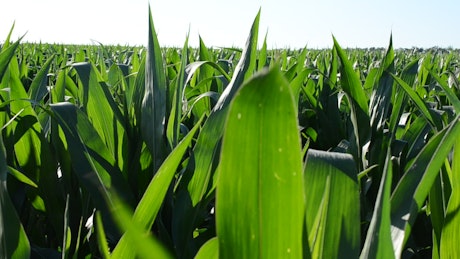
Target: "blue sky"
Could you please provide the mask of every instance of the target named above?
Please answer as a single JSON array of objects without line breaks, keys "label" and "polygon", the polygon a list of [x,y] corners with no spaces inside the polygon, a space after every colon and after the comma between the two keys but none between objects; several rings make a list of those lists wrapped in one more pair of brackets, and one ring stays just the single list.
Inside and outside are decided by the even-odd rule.
[{"label": "blue sky", "polygon": [[[317,1],[305,0],[264,1],[238,0],[231,1],[225,0],[170,0],[157,1],[151,0],[152,15],[161,46],[182,46],[188,31],[190,30],[190,45],[194,46],[198,45],[198,34],[202,37],[207,46],[242,47],[245,42],[254,17],[261,7],[261,16],[259,33],[261,38],[268,32],[267,45],[272,48],[300,48],[306,46],[310,48],[329,48],[332,44],[332,34],[343,47],[386,47],[392,32],[394,47],[421,47],[426,48],[434,46],[460,48],[460,22],[459,18],[460,1],[456,0],[427,1],[403,0],[373,1],[355,0],[343,1],[333,0]],[[90,44],[95,40],[104,44],[146,45],[148,32],[148,0],[79,0],[12,0],[3,2],[0,11],[0,43],[5,38],[14,21],[16,22],[13,36],[13,40],[27,33],[23,41],[36,42]]]}]

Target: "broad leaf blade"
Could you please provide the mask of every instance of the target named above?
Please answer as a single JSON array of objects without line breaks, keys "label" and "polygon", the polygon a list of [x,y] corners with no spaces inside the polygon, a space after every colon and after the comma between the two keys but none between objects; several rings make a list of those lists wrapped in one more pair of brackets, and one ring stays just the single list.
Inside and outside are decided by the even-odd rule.
[{"label": "broad leaf blade", "polygon": [[[337,258],[342,255],[352,258],[357,258],[359,254],[360,244],[360,229],[359,212],[360,214],[359,187],[357,177],[357,170],[352,156],[348,154],[321,151],[310,149],[307,154],[305,170],[306,221],[307,233],[311,236],[310,245],[312,252],[312,258]],[[320,224],[314,224],[317,219]]]},{"label": "broad leaf blade", "polygon": [[223,138],[216,197],[216,224],[219,243],[219,256],[223,258],[261,258],[265,257],[284,258],[300,258],[302,254],[302,227],[304,203],[300,140],[297,128],[297,114],[289,85],[277,69],[260,73],[245,84],[238,92],[230,106]]}]

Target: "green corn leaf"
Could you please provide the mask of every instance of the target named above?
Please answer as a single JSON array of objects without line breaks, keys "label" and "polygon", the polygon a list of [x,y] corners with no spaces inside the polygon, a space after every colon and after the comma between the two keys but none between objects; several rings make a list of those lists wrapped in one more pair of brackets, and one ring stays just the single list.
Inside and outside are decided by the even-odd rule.
[{"label": "green corn leaf", "polygon": [[28,238],[20,221],[10,198],[7,188],[7,179],[8,169],[6,159],[6,154],[1,131],[0,132],[0,257],[5,258],[30,258],[30,246]]},{"label": "green corn leaf", "polygon": [[103,224],[101,215],[99,211],[96,211],[94,216],[95,218],[95,225],[97,237],[99,251],[104,259],[109,259],[110,257],[109,249],[106,238]]},{"label": "green corn leaf", "polygon": [[[390,199],[392,175],[391,148],[387,148],[386,157],[379,189],[376,200],[372,217],[367,233],[364,245],[359,258],[377,258],[382,259],[391,258],[395,258],[394,250],[392,241],[391,230],[390,212],[391,208]],[[395,257],[399,259],[399,256]]]},{"label": "green corn leaf", "polygon": [[227,74],[223,68],[216,63],[208,60],[204,60],[206,61],[196,61],[190,64],[188,64],[185,71],[187,76],[186,83],[188,83],[191,79],[193,75],[199,68],[209,66],[213,68],[214,68],[214,70],[219,72],[220,74],[224,76],[226,80],[230,81],[231,77]]},{"label": "green corn leaf", "polygon": [[376,85],[371,97],[369,107],[371,108],[370,115],[370,120],[372,135],[371,145],[377,144],[377,149],[379,149],[379,143],[372,143],[373,138],[382,138],[382,136],[386,121],[387,121],[390,114],[390,107],[393,91],[393,79],[389,73],[394,73],[394,53],[392,43],[392,39],[390,36],[390,44],[387,50],[387,52],[382,63],[383,63],[378,72],[374,80],[375,80],[374,84]]},{"label": "green corn leaf", "polygon": [[101,212],[104,218],[104,223],[108,223],[106,229],[110,234],[110,238],[116,239],[119,234],[112,222],[106,222],[109,216],[110,207],[112,206],[111,193],[117,193],[129,203],[132,203],[134,199],[131,191],[123,177],[121,172],[117,165],[114,157],[96,131],[86,115],[74,105],[70,103],[51,104],[51,110],[54,114],[54,118],[64,132],[69,153],[73,169],[81,185],[85,187],[95,205]]},{"label": "green corn leaf", "polygon": [[[191,64],[187,65],[186,71],[187,75],[187,84],[194,74],[198,67],[193,66],[192,64],[199,63],[205,64],[210,61],[210,64],[206,66],[199,65],[199,73],[197,78],[197,82],[199,82],[195,87],[195,89],[199,89],[199,93],[205,93],[211,91],[211,87],[214,77],[215,71],[219,71],[230,82],[230,78],[226,72],[218,65],[214,61],[213,57],[211,56],[212,52],[209,51],[201,37],[199,37],[199,61],[196,61]],[[195,112],[195,116],[198,118],[202,116],[202,114],[207,114],[208,116],[212,108],[211,103],[209,99],[204,99],[196,104],[193,110]],[[188,106],[188,101],[184,99],[185,105]]]},{"label": "green corn leaf", "polygon": [[262,48],[260,49],[258,57],[257,70],[258,71],[262,70],[265,66],[269,65],[270,64],[266,64],[267,60],[267,40],[268,30],[265,35],[264,40],[262,46]]},{"label": "green corn leaf", "polygon": [[200,249],[194,258],[197,259],[218,259],[219,257],[219,245],[218,238],[216,237],[209,239]]},{"label": "green corn leaf", "polygon": [[18,170],[12,167],[8,167],[8,169],[9,173],[19,181],[28,185],[35,188],[38,188],[38,185],[28,177],[24,174]]},{"label": "green corn leaf", "polygon": [[150,6],[149,7],[149,35],[146,60],[145,65],[145,91],[142,103],[141,116],[141,132],[144,140],[154,159],[154,173],[159,168],[166,156],[165,130],[165,126],[167,95],[167,87],[165,71],[163,59],[153,22]]},{"label": "green corn leaf", "polygon": [[459,99],[448,85],[446,81],[441,79],[434,71],[430,70],[429,69],[430,76],[432,76],[438,83],[441,86],[445,93],[448,99],[452,104],[454,107],[456,112],[459,113],[460,113],[460,101]]},{"label": "green corn leaf", "polygon": [[97,132],[108,148],[112,155],[116,160],[120,169],[123,168],[124,160],[123,153],[123,145],[125,134],[125,127],[122,114],[114,100],[106,84],[99,83],[97,73],[92,64],[84,62],[73,64],[73,67],[78,73],[81,85],[80,89],[81,97],[83,104],[83,109],[86,113],[94,128]]},{"label": "green corn leaf", "polygon": [[121,255],[117,251],[118,245],[115,250],[110,258],[139,258],[148,259],[153,257],[164,259],[173,258],[163,244],[162,244],[153,236],[146,233],[144,227],[145,223],[138,221],[139,219],[134,215],[133,217],[132,211],[121,201],[114,197],[114,201],[115,205],[111,212],[116,222],[122,231],[125,233],[120,241],[126,244],[125,248],[129,248],[129,253]]},{"label": "green corn leaf", "polygon": [[342,85],[343,90],[346,92],[357,105],[357,109],[360,109],[366,116],[368,113],[368,99],[362,87],[362,85],[358,76],[354,70],[350,62],[347,57],[346,53],[344,52],[334,37],[333,39],[334,43],[334,47],[337,52],[341,66],[340,72]]},{"label": "green corn leaf", "polygon": [[[133,93],[127,93],[126,96],[131,96],[131,100],[127,100],[126,102],[128,106],[130,111],[133,111],[130,115],[134,121],[133,120],[132,125],[137,125],[141,122],[142,110],[142,103],[144,95],[145,89],[145,72],[146,74],[145,64],[146,60],[144,56],[140,63],[138,73],[134,81],[134,86],[126,90]],[[138,126],[134,128],[140,128]]]},{"label": "green corn leaf", "polygon": [[356,147],[354,147],[356,157],[355,158],[359,170],[363,169],[364,157],[362,157],[361,150],[362,146],[367,142],[370,132],[370,127],[368,105],[368,99],[364,91],[360,80],[353,68],[345,53],[340,46],[334,37],[333,38],[335,52],[341,65],[339,70],[340,72],[340,80],[341,86],[349,101],[350,109],[350,115],[353,126],[354,136],[356,143]]},{"label": "green corn leaf", "polygon": [[[176,147],[165,160],[151,181],[145,192],[134,213],[133,220],[142,228],[138,231],[146,232],[151,228],[159,211],[171,182],[186,150],[191,143],[196,132],[197,132],[201,125],[202,118],[190,131],[187,135]],[[124,238],[126,232],[117,245],[112,255],[113,258],[129,258],[136,253],[133,247],[128,246],[129,244],[127,238]]]},{"label": "green corn leaf", "polygon": [[47,75],[49,71],[51,64],[53,61],[55,56],[53,54],[52,56],[48,58],[48,59],[34,78],[30,86],[29,93],[29,98],[37,103],[41,101],[48,92],[47,88],[48,84],[47,79],[48,79]]},{"label": "green corn leaf", "polygon": [[13,23],[4,42],[2,46],[1,52],[2,51],[10,46],[10,42],[13,31],[15,26],[15,22],[13,22]]},{"label": "green corn leaf", "polygon": [[209,188],[208,184],[213,174],[213,161],[219,153],[218,148],[223,132],[228,105],[237,91],[246,79],[253,75],[255,70],[257,46],[258,32],[260,16],[260,9],[253,23],[247,42],[237,66],[236,67],[232,79],[220,97],[209,117],[205,123],[194,148],[195,166],[194,173],[188,185],[188,189],[191,197],[193,206],[199,203],[206,194]]},{"label": "green corn leaf", "polygon": [[5,42],[5,45],[0,53],[0,83],[6,71],[12,58],[13,58],[20,43],[20,40],[19,40],[7,47],[5,46],[7,45]]},{"label": "green corn leaf", "polygon": [[184,97],[183,93],[186,85],[186,75],[185,71],[188,61],[188,35],[187,35],[181,54],[181,61],[179,73],[176,79],[176,83],[173,101],[172,102],[172,107],[169,118],[167,128],[167,136],[169,144],[171,150],[175,148],[179,141],[180,130],[180,126],[182,117],[182,105]]},{"label": "green corn leaf", "polygon": [[442,128],[442,126],[441,122],[436,120],[437,117],[433,116],[432,115],[426,103],[422,99],[409,85],[396,75],[392,75],[392,76],[395,80],[402,88],[407,94],[410,98],[415,104],[422,114],[434,129],[438,129]]},{"label": "green corn leaf", "polygon": [[439,173],[439,171],[451,149],[454,144],[460,136],[460,117],[458,116],[447,127],[433,136],[419,153],[409,168],[404,173],[404,175],[396,187],[391,198],[391,210],[392,238],[396,256],[399,257],[409,234],[411,227],[415,221],[417,215],[430,191],[435,180]]},{"label": "green corn leaf", "polygon": [[64,102],[65,98],[65,91],[66,83],[68,80],[68,76],[65,69],[61,70],[60,70],[57,76],[56,84],[55,85],[52,89],[50,94],[51,96],[51,103],[53,103]]},{"label": "green corn leaf", "polygon": [[458,244],[458,240],[460,240],[460,215],[459,211],[460,205],[460,141],[457,139],[454,145],[454,149],[452,161],[452,167],[451,182],[452,192],[450,198],[448,202],[447,209],[444,220],[440,242],[440,258],[460,258],[460,250]]},{"label": "green corn leaf", "polygon": [[61,257],[64,258],[69,257],[69,252],[71,241],[71,233],[69,223],[69,216],[70,218],[69,211],[69,195],[67,195],[65,208],[63,216],[64,220],[63,228],[64,232],[63,235]]},{"label": "green corn leaf", "polygon": [[[14,115],[20,113],[10,125],[14,130],[15,139],[14,142],[14,154],[22,173],[31,180],[37,184],[38,189],[27,189],[27,195],[30,200],[42,200],[45,202],[37,203],[32,203],[37,210],[47,213],[50,218],[51,225],[57,230],[61,230],[63,222],[63,218],[59,214],[64,212],[64,198],[48,191],[58,189],[57,166],[51,148],[46,138],[38,117],[32,106],[33,101],[29,100],[25,89],[19,78],[19,71],[17,59],[13,58],[10,63],[8,71],[2,81],[10,86],[10,97],[12,101],[10,105],[11,111]],[[58,237],[62,232],[58,231]]]},{"label": "green corn leaf", "polygon": [[340,257],[357,258],[359,254],[360,244],[359,212],[360,214],[359,189],[357,177],[358,173],[352,156],[348,154],[321,151],[309,149],[307,154],[304,177],[305,181],[306,211],[306,225],[309,236],[309,243],[312,254],[312,258],[336,258]]},{"label": "green corn leaf", "polygon": [[230,106],[222,142],[221,161],[219,165],[216,199],[216,224],[219,243],[219,257],[224,258],[302,258],[302,242],[304,203],[300,138],[297,128],[297,115],[291,91],[288,84],[277,68],[257,74],[240,88]]}]

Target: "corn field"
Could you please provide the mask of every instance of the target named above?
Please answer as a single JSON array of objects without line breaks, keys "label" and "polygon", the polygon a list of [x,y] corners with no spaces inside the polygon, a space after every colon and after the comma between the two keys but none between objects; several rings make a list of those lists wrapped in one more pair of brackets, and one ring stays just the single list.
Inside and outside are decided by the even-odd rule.
[{"label": "corn field", "polygon": [[387,49],[342,49],[334,37],[332,50],[267,49],[267,39],[258,45],[260,11],[256,16],[244,48],[208,48],[200,37],[198,48],[189,48],[188,35],[182,48],[161,48],[149,9],[148,47],[89,45],[34,44],[11,40],[11,31],[1,46],[0,59],[0,258],[359,258],[460,258],[460,83],[460,51],[451,49],[393,49],[391,36]]}]

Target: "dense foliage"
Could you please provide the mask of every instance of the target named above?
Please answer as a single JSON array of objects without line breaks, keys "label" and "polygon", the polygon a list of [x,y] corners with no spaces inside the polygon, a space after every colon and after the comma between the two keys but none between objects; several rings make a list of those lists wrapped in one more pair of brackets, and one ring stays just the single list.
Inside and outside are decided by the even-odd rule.
[{"label": "dense foliage", "polygon": [[148,47],[108,46],[76,46],[12,42],[9,35],[1,46],[0,59],[0,252],[1,258],[46,258],[131,258],[135,257],[222,258],[292,257],[297,258],[409,258],[414,257],[459,258],[460,222],[460,134],[460,52],[452,49],[393,49],[391,38],[387,49],[342,49],[335,38],[333,48],[326,50],[268,50],[266,42],[257,46],[259,13],[252,26],[245,48],[207,48],[200,38],[199,48],[190,48],[187,39],[183,48],[160,48],[151,16]]}]

